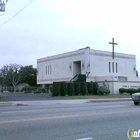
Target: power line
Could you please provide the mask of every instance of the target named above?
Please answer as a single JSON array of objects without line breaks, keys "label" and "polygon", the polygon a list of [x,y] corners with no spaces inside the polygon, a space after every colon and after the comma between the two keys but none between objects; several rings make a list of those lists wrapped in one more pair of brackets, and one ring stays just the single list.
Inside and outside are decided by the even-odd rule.
[{"label": "power line", "polygon": [[4,14],[0,15],[1,16],[2,16],[6,14],[6,11]]},{"label": "power line", "polygon": [[0,23],[0,27],[4,25],[8,22],[10,21],[20,13],[32,2],[34,1],[32,0],[24,6],[21,10],[8,20],[1,24]]}]

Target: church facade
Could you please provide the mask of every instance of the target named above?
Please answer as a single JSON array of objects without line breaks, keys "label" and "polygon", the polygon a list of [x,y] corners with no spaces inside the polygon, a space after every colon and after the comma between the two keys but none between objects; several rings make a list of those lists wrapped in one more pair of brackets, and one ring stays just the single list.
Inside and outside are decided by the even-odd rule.
[{"label": "church facade", "polygon": [[79,74],[83,74],[87,75],[87,77],[86,81],[88,82],[93,81],[93,82],[97,82],[99,86],[106,86],[111,92],[111,93],[115,94],[119,93],[118,89],[123,87],[128,88],[137,88],[140,86],[139,81],[140,83],[140,78],[136,77],[136,56],[134,55],[128,54],[116,53],[112,56],[112,52],[96,50],[95,50],[88,47],[85,48],[70,52],[52,56],[50,56],[43,58],[37,59],[37,68],[38,72],[37,77],[37,84],[51,84],[55,81],[65,81],[69,82],[72,78]]}]

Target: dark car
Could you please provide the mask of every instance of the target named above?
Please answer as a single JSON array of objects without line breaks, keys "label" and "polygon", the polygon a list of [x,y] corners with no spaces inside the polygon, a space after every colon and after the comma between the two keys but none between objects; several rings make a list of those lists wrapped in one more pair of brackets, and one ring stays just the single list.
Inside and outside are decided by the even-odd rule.
[{"label": "dark car", "polygon": [[140,101],[140,93],[135,93],[131,95],[132,100],[133,100],[135,105],[139,105]]}]

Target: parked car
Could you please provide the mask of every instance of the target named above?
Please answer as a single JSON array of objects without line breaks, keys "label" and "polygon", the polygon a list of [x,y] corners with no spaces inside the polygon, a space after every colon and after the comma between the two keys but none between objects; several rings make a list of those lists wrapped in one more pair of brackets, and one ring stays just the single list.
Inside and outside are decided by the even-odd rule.
[{"label": "parked car", "polygon": [[134,101],[134,105],[139,105],[140,101],[140,93],[135,93],[131,95],[132,100]]}]

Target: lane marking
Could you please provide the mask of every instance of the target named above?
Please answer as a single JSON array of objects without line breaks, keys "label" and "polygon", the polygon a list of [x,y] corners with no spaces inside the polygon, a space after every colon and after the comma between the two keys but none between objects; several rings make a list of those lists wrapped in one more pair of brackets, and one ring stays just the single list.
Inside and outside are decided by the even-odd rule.
[{"label": "lane marking", "polygon": [[0,124],[14,123],[23,122],[33,121],[48,120],[58,119],[71,118],[81,117],[96,116],[108,115],[115,114],[129,113],[136,112],[140,112],[140,110],[121,110],[123,111],[108,112],[95,113],[87,114],[76,114],[72,115],[58,116],[45,117],[41,118],[29,118],[25,119],[13,120],[8,120],[0,121]]},{"label": "lane marking", "polygon": [[[10,114],[11,113],[12,114],[19,113],[28,112],[26,113],[31,112],[39,112],[40,111],[41,113],[42,110],[47,112],[49,110],[45,109],[41,109],[43,110],[37,109],[33,110],[21,110],[23,111],[20,110],[16,111],[18,110],[14,111],[9,111],[1,112],[0,116],[2,114]],[[107,105],[109,106],[104,106],[104,108],[114,108],[114,106],[113,106]],[[123,106],[127,106],[125,105],[118,105],[116,106],[122,107]],[[99,106],[95,107],[98,108],[98,107]],[[100,109],[100,106],[99,107]]]},{"label": "lane marking", "polygon": [[[7,111],[1,112],[0,116],[2,114],[11,114],[9,113],[13,114],[18,113],[28,112],[26,113],[31,112],[36,112],[41,111],[39,112],[43,111],[41,110],[46,111],[50,110],[50,108],[48,109],[42,109],[40,110],[41,109],[27,110],[17,110],[13,111],[15,110],[11,111]],[[120,106],[118,107],[127,106],[125,105],[114,105],[112,106],[108,105],[103,107],[108,108],[114,108],[114,106]],[[94,108],[99,108],[102,106],[97,106],[95,107],[94,105]],[[89,106],[85,107],[88,108],[88,107]],[[55,109],[57,108],[52,108]],[[84,110],[85,110],[85,109],[84,108]],[[2,109],[2,111],[3,111],[3,110]]]},{"label": "lane marking", "polygon": [[92,140],[94,138],[91,137],[86,138],[76,139],[77,140]]}]

